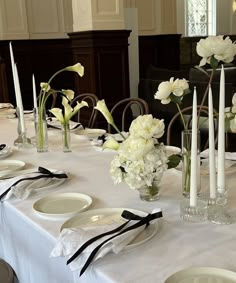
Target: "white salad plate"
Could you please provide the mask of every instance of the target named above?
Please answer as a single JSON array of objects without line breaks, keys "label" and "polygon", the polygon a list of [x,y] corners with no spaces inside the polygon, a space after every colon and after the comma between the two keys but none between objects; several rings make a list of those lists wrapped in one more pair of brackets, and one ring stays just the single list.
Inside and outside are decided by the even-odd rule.
[{"label": "white salad plate", "polygon": [[92,202],[92,198],[89,196],[84,194],[76,193],[59,193],[61,194],[56,194],[41,198],[33,204],[33,210],[38,214],[45,217],[56,218],[60,218],[71,217],[80,212],[85,210],[86,209],[90,206]]},{"label": "white salad plate", "polygon": [[[79,214],[66,221],[61,227],[61,231],[65,228],[81,228],[91,226],[121,224],[128,220],[121,217],[122,211],[126,210],[143,217],[147,215],[147,213],[139,210],[124,208],[105,208],[103,209],[96,209],[87,211]],[[150,225],[139,234],[126,248],[127,249],[135,247],[142,244],[152,238],[156,233],[158,229],[158,221],[154,224],[150,223]]]},{"label": "white salad plate", "polygon": [[167,279],[166,279],[164,283],[193,283],[197,282],[202,283],[235,283],[236,281],[236,273],[228,270],[218,268],[208,267],[192,267],[177,272],[172,275]]},{"label": "white salad plate", "polygon": [[104,129],[98,129],[90,128],[87,128],[79,130],[74,134],[79,135],[85,136],[90,139],[98,138],[98,137],[103,135],[106,134],[106,130]]},{"label": "white salad plate", "polygon": [[1,150],[0,151],[0,159],[3,159],[7,157],[12,154],[12,148],[8,146],[7,146]]},{"label": "white salad plate", "polygon": [[0,160],[0,177],[13,171],[16,171],[21,169],[25,166],[25,162],[18,160]]}]

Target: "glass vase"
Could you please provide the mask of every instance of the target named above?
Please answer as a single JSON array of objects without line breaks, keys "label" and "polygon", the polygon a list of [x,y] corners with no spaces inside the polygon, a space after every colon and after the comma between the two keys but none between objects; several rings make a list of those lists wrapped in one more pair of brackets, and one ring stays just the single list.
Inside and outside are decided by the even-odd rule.
[{"label": "glass vase", "polygon": [[140,199],[146,201],[154,201],[159,199],[160,197],[160,182],[154,180],[152,184],[152,186],[147,186],[147,185],[142,187],[138,189],[139,193]]},{"label": "glass vase", "polygon": [[[182,153],[182,190],[183,196],[188,198],[190,195],[190,188],[191,168],[191,143],[192,131],[190,130],[185,130],[181,133]],[[198,147],[197,153],[198,151],[197,158],[198,165],[197,167],[198,169],[196,173],[197,175],[198,185],[197,189],[198,195],[200,192],[200,184],[201,186],[200,177],[200,133],[198,130],[197,141],[197,149]]]},{"label": "glass vase", "polygon": [[37,112],[34,113],[35,117],[35,124],[36,142],[37,152],[47,152],[48,150],[48,137],[47,128],[46,113],[45,109],[41,109],[39,108]]},{"label": "glass vase", "polygon": [[66,123],[62,125],[62,136],[63,148],[63,152],[71,152],[71,145],[70,134],[70,130],[69,123]]}]

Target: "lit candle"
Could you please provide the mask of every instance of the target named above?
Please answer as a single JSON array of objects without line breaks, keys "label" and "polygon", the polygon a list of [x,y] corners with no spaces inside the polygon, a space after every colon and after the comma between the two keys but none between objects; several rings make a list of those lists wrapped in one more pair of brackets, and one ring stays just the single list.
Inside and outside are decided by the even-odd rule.
[{"label": "lit candle", "polygon": [[24,133],[25,133],[25,129],[24,114],[22,99],[20,87],[20,84],[18,74],[17,68],[16,64],[14,64],[14,68],[16,83],[16,95],[17,105],[19,113],[20,124],[21,128],[21,132]]},{"label": "lit candle", "polygon": [[208,98],[208,113],[209,133],[209,173],[210,193],[210,197],[211,199],[215,199],[216,197],[216,178],[215,159],[215,146],[214,127],[213,109],[212,94],[212,90],[210,85],[209,89]]},{"label": "lit candle", "polygon": [[191,207],[195,207],[196,206],[197,196],[197,181],[198,183],[197,176],[197,172],[198,168],[197,163],[197,117],[197,101],[196,92],[196,88],[195,86],[193,96],[192,115],[192,127],[191,146],[191,168],[190,187],[190,205]]},{"label": "lit candle", "polygon": [[225,78],[224,69],[223,65],[222,65],[220,77],[220,87],[219,100],[219,104],[218,135],[218,159],[217,168],[218,172],[217,177],[217,188],[218,192],[223,193],[225,189],[225,121],[224,117],[225,111]]},{"label": "lit candle", "polygon": [[32,80],[33,94],[33,100],[34,108],[37,114],[37,100],[36,91],[35,78],[33,73],[32,76]]}]

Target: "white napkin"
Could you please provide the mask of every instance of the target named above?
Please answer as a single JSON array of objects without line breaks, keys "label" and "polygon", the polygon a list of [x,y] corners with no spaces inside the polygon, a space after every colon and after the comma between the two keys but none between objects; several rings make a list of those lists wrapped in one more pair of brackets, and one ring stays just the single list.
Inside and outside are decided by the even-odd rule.
[{"label": "white napkin", "polygon": [[14,106],[10,103],[0,103],[0,112],[2,108],[3,109],[7,109],[14,108]]},{"label": "white napkin", "polygon": [[[49,117],[48,119],[47,117],[47,124],[49,128],[52,127],[50,128],[60,129],[62,128],[61,124],[57,119],[53,117]],[[83,127],[81,123],[73,121],[70,120],[69,123],[70,129],[71,131],[75,131],[81,129],[83,129]]]},{"label": "white napkin", "polygon": [[[235,160],[236,162],[236,152],[225,152],[225,159],[228,160]],[[204,150],[204,151],[200,153],[200,157],[204,158],[208,158],[209,156],[209,149],[208,149]],[[215,155],[217,158],[217,150],[215,150]]]},{"label": "white napkin", "polygon": [[[55,246],[50,255],[50,257],[54,257],[65,256],[69,258],[86,242],[90,239],[105,232],[110,231],[116,228],[123,223],[100,226],[102,225],[83,226],[82,228],[74,228],[68,229],[66,228],[61,231],[59,238]],[[146,225],[137,228],[129,231],[123,234],[112,239],[102,246],[97,253],[93,261],[95,261],[100,258],[104,256],[110,252],[113,252],[117,254],[121,251],[141,233],[145,229]],[[101,238],[90,245],[76,258],[72,261],[69,265],[72,271],[82,268],[89,256],[92,251],[101,243],[108,238],[116,234],[112,234]],[[133,220],[125,226],[125,228],[130,226],[138,222]],[[162,210],[158,208],[159,209],[154,209],[152,213],[160,212]],[[151,223],[151,225],[155,224],[158,219],[154,219]]]},{"label": "white napkin", "polygon": [[[34,173],[30,173],[14,177],[13,178],[0,181],[0,195],[5,192],[5,191],[11,187],[11,188],[7,194],[2,199],[6,200],[14,196],[19,199],[23,200],[28,198],[32,191],[41,187],[43,187],[50,184],[54,178],[53,178],[46,176],[43,178],[32,180],[24,180],[20,182],[14,186],[11,186],[17,181],[22,179],[29,178],[41,175],[43,174],[41,172],[37,172],[37,168]],[[53,171],[53,173],[64,173],[61,171]]]}]

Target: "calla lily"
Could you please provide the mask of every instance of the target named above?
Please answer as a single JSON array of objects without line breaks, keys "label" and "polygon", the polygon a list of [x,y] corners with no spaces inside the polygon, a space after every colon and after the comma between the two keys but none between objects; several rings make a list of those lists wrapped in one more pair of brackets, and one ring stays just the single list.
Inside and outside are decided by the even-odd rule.
[{"label": "calla lily", "polygon": [[114,120],[110,112],[107,107],[104,98],[103,100],[99,100],[97,103],[97,104],[94,108],[101,112],[107,121],[108,123],[109,124],[119,133],[124,140],[125,140],[125,137],[124,136],[117,127],[114,122]]},{"label": "calla lily", "polygon": [[77,105],[73,108],[71,107],[67,98],[63,97],[62,100],[62,104],[64,107],[64,117],[60,108],[53,108],[50,110],[49,110],[59,121],[62,125],[68,123],[71,118],[83,107],[86,106],[88,107],[88,103],[84,101],[80,102],[82,103],[77,102]]},{"label": "calla lily", "polygon": [[48,92],[50,89],[50,85],[48,83],[42,82],[40,84],[41,89],[45,92]]},{"label": "calla lily", "polygon": [[104,98],[103,100],[99,100],[97,103],[97,104],[95,108],[96,109],[101,112],[109,124],[113,125],[114,123],[113,117],[112,116],[106,105]]},{"label": "calla lily", "polygon": [[69,101],[73,101],[72,100],[74,97],[74,91],[69,89],[66,90],[62,89],[62,93],[66,96]]},{"label": "calla lily", "polygon": [[64,117],[62,113],[62,109],[58,108],[54,108],[50,110],[49,110],[57,119],[62,125],[64,122]]},{"label": "calla lily", "polygon": [[109,149],[118,150],[120,146],[120,144],[113,138],[109,138],[109,139],[105,141],[103,145],[103,149]]},{"label": "calla lily", "polygon": [[76,64],[72,66],[69,66],[64,69],[66,71],[70,71],[77,72],[79,75],[80,76],[82,77],[84,74],[84,67],[79,63]]}]

